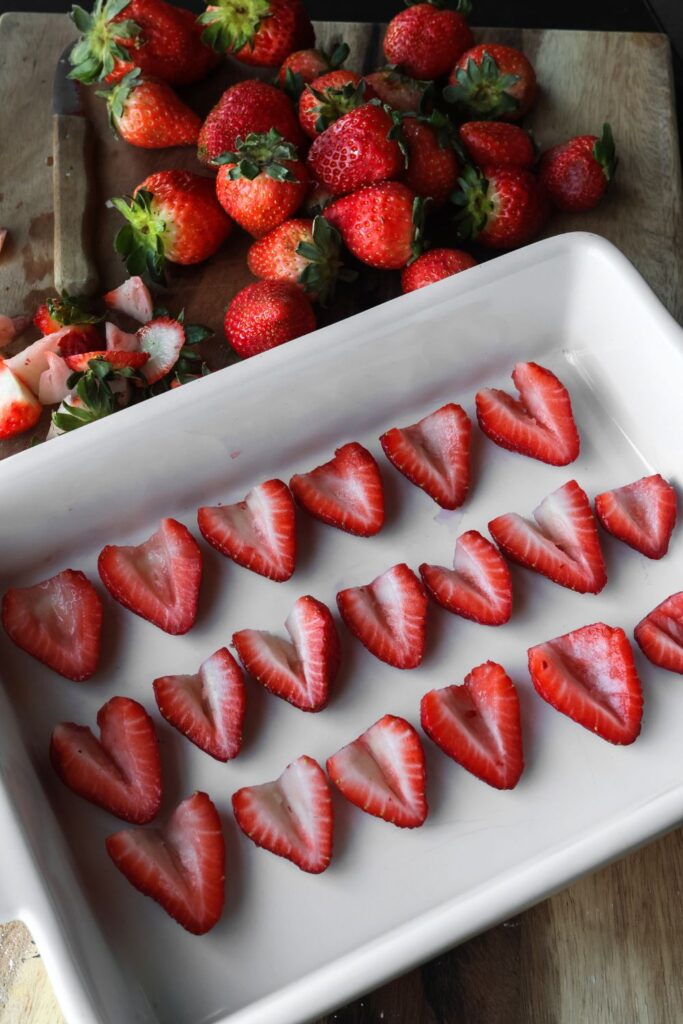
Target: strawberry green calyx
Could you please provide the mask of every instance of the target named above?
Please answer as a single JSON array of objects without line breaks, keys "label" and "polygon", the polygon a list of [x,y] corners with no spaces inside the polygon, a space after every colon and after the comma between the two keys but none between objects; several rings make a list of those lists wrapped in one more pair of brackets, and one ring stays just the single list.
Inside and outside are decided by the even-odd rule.
[{"label": "strawberry green calyx", "polygon": [[299,277],[299,283],[307,293],[314,295],[323,306],[332,298],[337,281],[352,282],[358,277],[357,272],[345,267],[340,257],[341,239],[336,229],[323,216],[316,216],[313,221],[311,242],[301,241],[295,252],[309,262]]},{"label": "strawberry green calyx", "polygon": [[413,263],[425,250],[424,223],[427,205],[430,200],[419,196],[416,196],[413,202],[412,212],[413,234],[413,239],[411,245],[411,257],[408,261],[407,265]]},{"label": "strawberry green calyx", "polygon": [[472,119],[490,120],[511,114],[519,108],[519,101],[508,92],[519,80],[519,75],[502,73],[495,59],[486,50],[479,65],[472,59],[468,60],[466,68],[459,68],[456,73],[456,83],[444,88],[443,95],[445,100],[458,106]]},{"label": "strawberry green calyx", "polygon": [[400,112],[394,110],[386,105],[383,105],[385,110],[392,119],[393,125],[386,138],[396,141],[403,156],[405,170],[409,168],[410,156],[408,145],[403,128],[403,117]]},{"label": "strawberry green calyx", "polygon": [[122,256],[129,272],[132,276],[148,274],[152,280],[158,283],[164,283],[165,239],[167,224],[154,208],[154,199],[153,194],[142,189],[128,202],[123,198],[113,198],[109,202],[127,221],[114,238],[114,250]]},{"label": "strawberry green calyx", "polygon": [[48,298],[45,304],[51,319],[61,327],[74,324],[79,325],[100,323],[105,317],[89,314],[78,305],[77,301],[66,293],[62,292],[59,298]]},{"label": "strawberry green calyx", "polygon": [[211,161],[216,165],[234,164],[227,174],[232,181],[242,178],[253,180],[262,173],[277,181],[298,183],[298,179],[289,167],[285,166],[285,162],[292,162],[298,159],[296,146],[284,140],[281,134],[274,129],[270,129],[266,134],[249,133],[245,139],[237,138],[235,152],[225,152]]},{"label": "strawberry green calyx", "polygon": [[106,99],[110,126],[114,134],[118,135],[118,123],[124,115],[126,105],[131,93],[142,83],[141,72],[138,67],[129,72],[117,83],[109,89],[97,91],[96,96]]},{"label": "strawberry green calyx", "polygon": [[271,6],[268,0],[219,0],[214,4],[210,4],[198,19],[199,23],[206,26],[201,39],[218,53],[237,52],[247,45],[253,47],[256,34],[263,20],[271,16]]},{"label": "strawberry green calyx", "polygon": [[72,49],[69,58],[72,68],[69,77],[89,84],[107,77],[114,69],[116,60],[127,62],[131,59],[126,43],[134,43],[141,33],[141,27],[133,20],[111,21],[129,5],[130,0],[98,0],[91,13],[86,12],[81,6],[73,5],[70,16],[82,36]]},{"label": "strawberry green calyx", "polygon": [[315,125],[316,132],[320,134],[334,122],[351,111],[365,104],[366,100],[366,83],[362,80],[357,86],[352,83],[347,84],[338,89],[330,88],[323,91],[314,90],[309,84],[307,88],[318,101],[311,112],[317,115]]},{"label": "strawberry green calyx", "polygon": [[112,389],[111,385],[115,381],[132,381],[144,385],[145,379],[138,371],[128,367],[116,368],[103,357],[89,361],[87,372],[74,372],[67,380],[67,387],[74,390],[79,404],[64,403],[61,410],[52,414],[52,422],[57,429],[63,432],[67,432],[107,416],[115,412],[125,404],[126,396],[121,387]]},{"label": "strawberry green calyx", "polygon": [[602,135],[596,142],[594,146],[593,151],[596,161],[599,163],[608,182],[612,180],[615,174],[618,164],[618,160],[611,127],[608,122],[603,125]]},{"label": "strawberry green calyx", "polygon": [[456,217],[458,237],[463,240],[473,240],[484,229],[493,210],[493,203],[489,196],[489,182],[479,171],[469,164],[464,168],[461,176],[458,180],[458,189],[451,197],[451,201],[459,208]]}]

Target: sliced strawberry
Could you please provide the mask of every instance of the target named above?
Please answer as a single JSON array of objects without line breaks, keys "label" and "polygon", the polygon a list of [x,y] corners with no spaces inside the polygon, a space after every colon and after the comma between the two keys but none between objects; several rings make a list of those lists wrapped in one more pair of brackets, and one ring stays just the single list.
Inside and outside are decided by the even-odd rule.
[{"label": "sliced strawberry", "polygon": [[631,744],[640,732],[643,702],[642,691],[629,642],[623,630],[598,623],[580,628],[528,650],[529,670],[533,684],[539,695],[557,710],[604,739],[615,744]]},{"label": "sliced strawberry", "polygon": [[401,827],[412,828],[421,826],[426,819],[428,812],[425,790],[426,773],[424,752],[417,732],[404,718],[386,715],[355,740],[327,759],[327,771],[332,781],[348,800],[366,812]]},{"label": "sliced strawberry", "polygon": [[161,316],[147,323],[137,331],[140,351],[148,355],[149,359],[145,364],[142,371],[149,385],[159,380],[169,372],[177,362],[185,342],[185,331],[181,323],[166,316]]},{"label": "sliced strawberry", "polygon": [[81,325],[70,325],[62,330],[58,348],[59,354],[65,358],[71,356],[79,355],[83,353],[96,351],[101,352],[104,347],[103,339],[99,328],[93,324],[83,324]]},{"label": "sliced strawberry", "polygon": [[413,483],[424,490],[437,504],[446,509],[454,509],[462,505],[468,493],[470,480],[470,452],[471,422],[465,411],[458,404],[448,403],[410,427],[391,429],[379,438],[387,457],[397,469]]},{"label": "sliced strawberry", "polygon": [[296,560],[296,528],[294,503],[290,491],[282,481],[273,478],[251,489],[243,501],[231,505],[199,508],[197,517],[199,529],[209,544],[242,566],[268,578],[281,582],[288,580],[294,572]]},{"label": "sliced strawberry", "polygon": [[659,474],[655,474],[616,489],[599,494],[595,499],[595,512],[602,526],[615,537],[650,558],[659,559],[667,553],[670,539],[676,520],[676,492]]},{"label": "sliced strawberry", "polygon": [[206,792],[197,792],[178,805],[164,829],[124,830],[110,835],[106,841],[106,848],[115,865],[134,887],[160,904],[166,912],[192,934],[205,934],[218,922],[223,911],[225,879],[225,845],[217,810]]},{"label": "sliced strawberry", "polygon": [[273,694],[286,700],[301,710],[314,712],[326,707],[330,688],[338,671],[340,659],[340,643],[336,627],[329,609],[321,602],[309,595],[298,598],[284,625],[291,638],[291,642],[264,631],[249,629],[241,630],[233,635],[233,643],[246,671]]},{"label": "sliced strawberry", "polygon": [[42,406],[40,402],[23,382],[10,368],[7,362],[0,359],[0,439],[8,438],[25,432],[36,425],[42,414]]},{"label": "sliced strawberry", "polygon": [[98,570],[103,582],[114,598],[127,608],[171,634],[185,634],[195,622],[202,569],[202,558],[199,546],[185,526],[173,519],[167,518],[161,521],[160,528],[145,542],[136,546],[107,545],[101,551],[98,561]]},{"label": "sliced strawberry", "polygon": [[520,395],[519,400],[498,389],[488,388],[479,391],[476,396],[476,406],[479,425],[485,434],[499,446],[556,466],[568,465],[577,458],[580,448],[580,440],[573,414],[569,392],[552,372],[534,363],[518,363],[513,370],[512,379]]},{"label": "sliced strawberry", "polygon": [[139,341],[137,333],[130,334],[125,332],[111,322],[106,322],[105,327],[106,345],[107,351],[132,352],[139,351]]},{"label": "sliced strawberry", "polygon": [[160,807],[162,794],[161,768],[157,738],[152,720],[142,705],[127,697],[116,696],[102,706],[96,715],[101,738],[96,738],[88,727],[70,723],[56,725],[51,737],[50,756],[53,767],[65,784],[80,796],[125,820],[137,824],[145,824],[155,817]]},{"label": "sliced strawberry", "polygon": [[310,514],[323,522],[347,532],[361,536],[372,536],[380,531],[384,522],[384,493],[379,468],[371,453],[355,441],[336,450],[334,458],[309,472],[293,476],[290,481],[290,487],[298,504]]},{"label": "sliced strawberry", "polygon": [[70,329],[66,327],[39,339],[5,361],[5,365],[35,394],[38,394],[40,375],[48,369],[47,352],[58,352],[61,338]]},{"label": "sliced strawberry", "polygon": [[380,660],[400,669],[416,668],[420,663],[424,653],[427,606],[427,596],[418,578],[404,562],[384,572],[368,585],[349,588],[337,593],[337,605],[347,627],[371,653]]},{"label": "sliced strawberry", "polygon": [[662,602],[635,627],[634,635],[636,640],[646,657],[654,664],[667,670],[683,674],[683,591],[672,595]]},{"label": "sliced strawberry", "polygon": [[476,531],[471,530],[457,538],[454,559],[454,569],[424,563],[420,567],[420,574],[427,589],[436,602],[449,611],[484,625],[497,626],[509,621],[512,611],[512,582],[507,564],[495,546]]},{"label": "sliced strawberry", "polygon": [[463,684],[430,691],[421,700],[421,724],[427,735],[450,757],[481,780],[498,789],[510,789],[516,786],[524,768],[519,697],[516,688],[501,665],[488,661],[472,670],[466,677]]},{"label": "sliced strawberry", "polygon": [[102,616],[102,603],[93,585],[81,571],[66,569],[54,576],[30,587],[11,588],[5,593],[2,604],[2,623],[7,633],[16,645],[66,678],[76,681],[87,680],[95,671],[99,662]]},{"label": "sliced strawberry", "polygon": [[193,743],[216,759],[225,762],[237,756],[241,748],[246,699],[244,680],[241,670],[227,648],[223,647],[206,659],[194,675],[165,676],[155,679],[153,685],[155,697],[162,716]]},{"label": "sliced strawberry", "polygon": [[233,812],[240,828],[256,845],[291,861],[304,871],[318,874],[327,868],[331,860],[333,841],[333,808],[329,784],[323,770],[313,758],[303,755],[289,765],[276,781],[240,789],[232,797]]},{"label": "sliced strawberry", "polygon": [[571,480],[543,500],[533,513],[537,526],[514,512],[500,516],[489,523],[489,530],[504,554],[514,561],[543,575],[562,586],[584,593],[599,593],[607,582],[606,571],[595,520],[586,494],[576,481]]},{"label": "sliced strawberry", "polygon": [[115,369],[128,368],[139,369],[147,363],[150,354],[138,351],[133,352],[108,350],[109,351],[92,351],[66,357],[65,361],[72,372],[86,372],[89,368],[90,361],[95,359],[105,360]]},{"label": "sliced strawberry", "polygon": [[107,293],[103,297],[104,302],[109,308],[125,314],[141,323],[146,323],[152,319],[153,313],[153,305],[151,296],[147,287],[139,276],[132,276],[117,288]]},{"label": "sliced strawberry", "polygon": [[39,402],[43,405],[57,404],[63,402],[70,394],[67,382],[72,372],[62,357],[53,352],[47,351],[46,356],[48,367],[41,375],[39,380],[38,395]]}]

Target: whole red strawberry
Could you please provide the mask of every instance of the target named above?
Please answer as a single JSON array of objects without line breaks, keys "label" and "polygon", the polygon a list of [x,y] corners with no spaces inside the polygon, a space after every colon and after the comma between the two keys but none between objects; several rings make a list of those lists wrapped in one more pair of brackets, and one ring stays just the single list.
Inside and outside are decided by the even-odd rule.
[{"label": "whole red strawberry", "polygon": [[402,269],[416,254],[421,231],[422,201],[401,182],[381,182],[337,199],[325,209],[323,215],[339,232],[345,245],[355,257],[368,265],[382,269]]},{"label": "whole red strawberry", "polygon": [[477,265],[477,261],[468,253],[461,250],[439,248],[425,252],[402,270],[401,277],[401,287],[404,294],[436,282]]},{"label": "whole red strawberry", "polygon": [[320,76],[304,88],[299,98],[298,107],[299,122],[304,131],[313,140],[341,117],[375,97],[374,91],[357,73],[341,69]]},{"label": "whole red strawberry", "polygon": [[194,14],[161,0],[131,0],[127,3],[116,0],[98,0],[90,14],[77,5],[72,8],[71,17],[82,36],[71,51],[72,77],[87,83],[102,79],[115,83],[136,66],[145,74],[178,85],[199,81],[218,63],[218,56],[201,41],[201,28]]},{"label": "whole red strawberry", "polygon": [[456,11],[443,9],[444,3],[439,0],[430,0],[430,2],[414,3],[394,17],[388,25],[383,45],[384,53],[388,62],[399,67],[414,78],[429,80],[447,75],[462,53],[473,45],[473,37],[466,20],[471,8],[470,0],[459,0]]},{"label": "whole red strawberry", "polygon": [[456,186],[460,170],[453,144],[453,136],[446,119],[440,113],[435,113],[428,119],[420,119],[409,116],[403,119],[401,127],[408,154],[408,165],[402,180],[417,196],[430,197],[435,205],[443,205],[449,198]]},{"label": "whole red strawberry", "polygon": [[349,46],[345,43],[341,43],[329,54],[321,49],[306,49],[293,52],[285,59],[277,73],[275,81],[294,101],[298,99],[305,85],[311,83],[317,78],[341,67],[349,55]]},{"label": "whole red strawberry", "polygon": [[338,233],[324,217],[316,216],[314,220],[302,218],[285,221],[251,246],[247,255],[247,263],[252,275],[263,279],[287,281],[300,285],[312,300],[318,299],[324,304],[333,294],[337,280],[355,280],[356,273],[345,268],[340,258],[340,238]]},{"label": "whole red strawberry", "polygon": [[460,126],[459,135],[461,143],[469,159],[478,166],[514,166],[527,169],[531,168],[535,160],[535,152],[533,140],[528,132],[519,126],[505,122],[485,121],[471,121]]},{"label": "whole red strawberry", "polygon": [[218,0],[217,4],[210,4],[198,20],[205,28],[201,39],[219,53],[229,53],[247,65],[276,68],[280,66],[285,58],[295,50],[312,46],[314,42],[314,33],[309,19],[301,0]]},{"label": "whole red strawberry", "polygon": [[400,112],[425,113],[431,108],[431,100],[433,89],[433,82],[415,79],[402,73],[392,66],[388,66],[379,69],[365,76],[365,80],[371,87],[382,103]]},{"label": "whole red strawberry", "polygon": [[354,191],[366,185],[399,177],[404,170],[405,162],[399,144],[392,136],[394,123],[390,114],[379,105],[369,103],[348,113],[335,122],[313,142],[308,158],[309,169],[314,179],[337,195]]},{"label": "whole red strawberry", "polygon": [[243,228],[258,239],[293,215],[303,202],[308,186],[308,176],[305,165],[297,159],[296,149],[291,143],[285,142],[277,132],[272,130],[266,134],[249,134],[244,141],[239,141],[235,151],[223,154],[214,161],[220,165],[216,181],[216,194],[223,209]]},{"label": "whole red strawberry", "polygon": [[168,83],[142,78],[139,68],[135,68],[109,90],[96,93],[107,100],[111,128],[130,144],[143,148],[154,149],[175,146],[190,146],[196,144],[202,121],[175,93]]},{"label": "whole red strawberry", "polygon": [[457,61],[449,78],[449,84],[444,91],[444,98],[457,106],[459,113],[472,120],[479,119],[517,121],[529,110],[535,100],[537,89],[536,76],[532,66],[524,54],[514,48],[500,44],[486,43],[469,48]]},{"label": "whole red strawberry", "polygon": [[589,210],[595,207],[601,200],[609,183],[613,177],[618,163],[610,124],[604,124],[601,138],[594,136],[579,136],[552,148],[541,157],[539,175],[553,205],[560,210],[574,212]]},{"label": "whole red strawberry", "polygon": [[230,234],[232,223],[216,199],[214,180],[186,171],[169,170],[153,173],[136,188],[130,203],[118,197],[109,201],[128,221],[119,231],[114,241],[115,248],[125,261],[131,275],[140,275],[147,272],[153,280],[163,280],[164,260],[180,264],[195,264],[209,258]]},{"label": "whole red strawberry", "polygon": [[315,314],[309,300],[298,285],[283,281],[259,281],[244,288],[234,297],[225,314],[224,329],[227,341],[241,357],[246,358],[265,351],[312,331],[316,328]]},{"label": "whole red strawberry", "polygon": [[460,238],[476,240],[481,245],[496,249],[508,249],[527,244],[541,231],[548,214],[548,201],[545,192],[535,175],[523,169],[511,167],[486,167],[480,172],[468,165],[458,182],[459,188],[452,198],[459,208],[458,218]]},{"label": "whole red strawberry", "polygon": [[198,140],[198,160],[209,166],[215,158],[225,152],[234,150],[239,138],[244,139],[249,133],[262,134],[274,129],[287,141],[297,146],[303,143],[305,138],[299,125],[293,105],[284,93],[272,85],[258,80],[250,79],[236,84],[226,90],[208,115],[201,128]]}]

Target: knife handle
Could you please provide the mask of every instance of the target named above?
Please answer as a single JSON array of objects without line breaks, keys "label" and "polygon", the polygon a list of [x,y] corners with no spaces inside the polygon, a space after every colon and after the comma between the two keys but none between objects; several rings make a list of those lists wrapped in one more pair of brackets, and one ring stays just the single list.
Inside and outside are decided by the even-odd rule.
[{"label": "knife handle", "polygon": [[98,288],[99,276],[91,255],[92,229],[94,214],[89,175],[89,123],[84,116],[53,114],[54,243],[54,281],[56,290],[76,296],[93,294]]}]

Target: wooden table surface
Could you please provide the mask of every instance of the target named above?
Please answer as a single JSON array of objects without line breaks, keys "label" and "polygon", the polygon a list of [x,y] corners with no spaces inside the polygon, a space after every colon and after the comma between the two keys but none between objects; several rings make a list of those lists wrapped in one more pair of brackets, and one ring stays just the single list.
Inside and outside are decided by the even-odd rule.
[{"label": "wooden table surface", "polygon": [[[606,1024],[677,1024],[683,1020],[682,915],[679,879],[683,878],[683,832],[677,831],[341,1010],[320,1024]],[[610,238],[630,257],[678,320],[683,319],[683,221],[680,174],[668,42],[658,34],[486,30],[477,35],[521,46],[537,68],[543,92],[529,122],[543,147],[575,132],[596,131],[606,118],[612,122],[621,160],[618,180],[604,204],[590,215],[554,219],[549,233],[570,229],[593,230]],[[30,312],[52,286],[51,86],[56,59],[73,34],[70,24],[63,16],[9,14],[0,19],[0,225],[10,228],[11,239],[0,257],[0,313]],[[23,924],[0,925],[0,1024],[59,1024],[62,1020],[39,956]],[[211,266],[173,275],[172,289],[198,318],[218,328],[222,308],[248,277],[242,263],[246,241],[235,239]],[[101,111],[95,115],[100,147],[97,154],[98,188],[103,195],[124,193],[155,166],[192,166],[192,154],[173,152],[169,157],[128,151],[103,133]],[[354,64],[371,63],[382,39],[380,25],[318,25],[318,39],[323,42],[341,34],[351,43]],[[124,276],[109,247],[115,219],[107,215],[99,228],[98,256],[105,285],[117,284]],[[339,316],[376,297],[348,293],[330,315]],[[21,441],[0,445],[0,458],[26,445]],[[227,359],[220,342],[211,353],[216,364]],[[387,275],[383,295],[396,288],[395,276]],[[211,85],[197,92],[199,102],[209,100]]]}]

